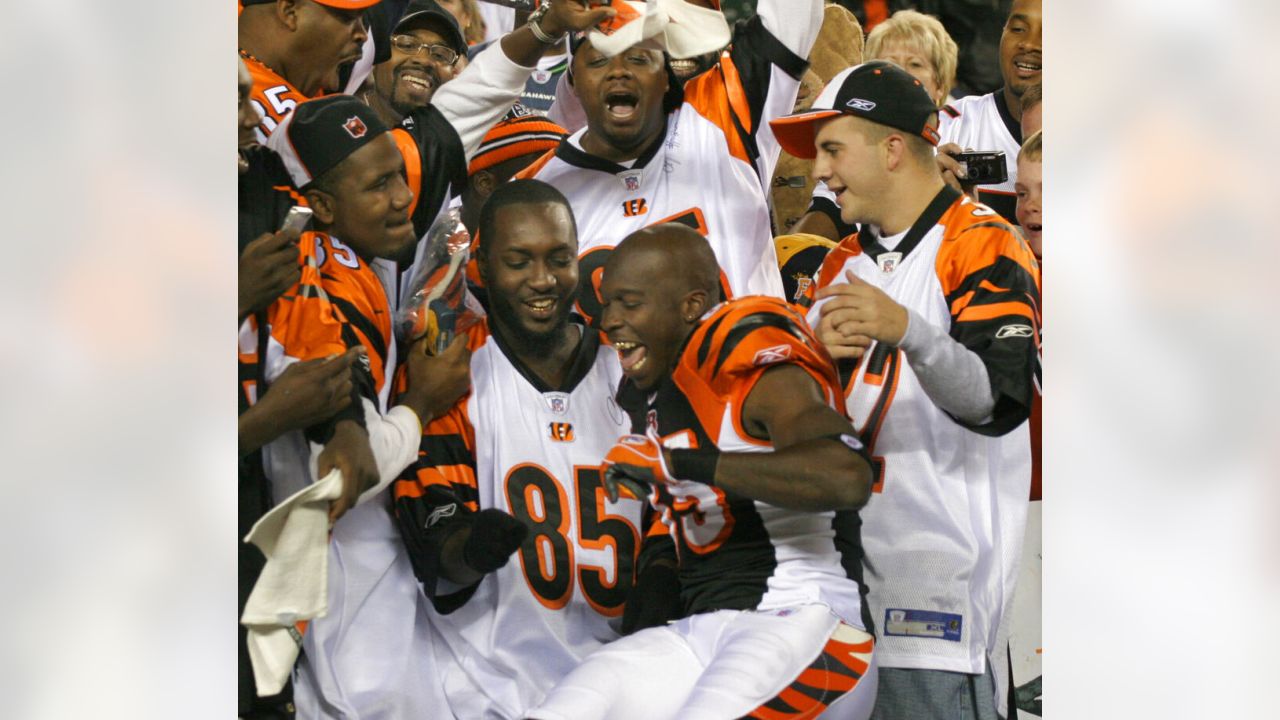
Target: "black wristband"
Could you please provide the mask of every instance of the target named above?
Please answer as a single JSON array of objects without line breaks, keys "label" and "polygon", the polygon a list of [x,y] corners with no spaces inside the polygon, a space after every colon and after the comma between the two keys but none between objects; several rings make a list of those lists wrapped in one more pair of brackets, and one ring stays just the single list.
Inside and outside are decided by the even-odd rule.
[{"label": "black wristband", "polygon": [[709,485],[714,485],[716,469],[721,453],[717,448],[708,449],[670,449],[671,465],[670,470],[676,479],[688,480],[703,483]]}]

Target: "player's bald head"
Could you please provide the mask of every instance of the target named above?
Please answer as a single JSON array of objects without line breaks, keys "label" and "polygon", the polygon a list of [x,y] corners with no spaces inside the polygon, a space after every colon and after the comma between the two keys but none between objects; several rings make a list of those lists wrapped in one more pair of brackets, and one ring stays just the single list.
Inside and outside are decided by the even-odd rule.
[{"label": "player's bald head", "polygon": [[710,246],[703,236],[688,226],[677,223],[667,223],[641,229],[626,237],[614,250],[604,268],[605,276],[612,272],[623,272],[641,274],[650,278],[654,285],[663,285],[673,296],[682,296],[690,291],[701,290],[706,292],[711,305],[719,301],[719,264]]}]

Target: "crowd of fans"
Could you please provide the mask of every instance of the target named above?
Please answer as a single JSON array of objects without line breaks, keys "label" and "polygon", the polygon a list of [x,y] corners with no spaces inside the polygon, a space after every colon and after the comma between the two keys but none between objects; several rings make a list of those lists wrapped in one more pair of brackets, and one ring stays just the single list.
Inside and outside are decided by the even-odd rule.
[{"label": "crowd of fans", "polygon": [[[889,2],[625,0],[242,0],[239,4],[239,487],[240,543],[240,718],[990,718],[1010,716],[1009,627],[1029,499],[1039,499],[1042,95],[1041,2]],[[439,265],[430,243],[443,229],[468,241],[449,246],[467,265]],[[401,322],[425,293],[434,301],[427,329]],[[439,306],[450,282],[463,289],[459,303]],[[1003,154],[980,172],[971,152]]]}]

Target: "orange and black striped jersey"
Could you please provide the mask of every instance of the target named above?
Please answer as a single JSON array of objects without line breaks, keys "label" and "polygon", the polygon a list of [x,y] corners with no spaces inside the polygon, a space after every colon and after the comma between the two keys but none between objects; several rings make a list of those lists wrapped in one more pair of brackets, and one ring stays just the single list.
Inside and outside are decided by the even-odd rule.
[{"label": "orange and black striped jersey", "polygon": [[[923,321],[940,329],[983,362],[995,401],[991,415],[979,422],[962,422],[935,404],[919,380],[905,351],[876,341],[859,360],[838,363],[848,414],[878,471],[872,498],[862,513],[871,612],[882,635],[876,651],[883,665],[981,674],[986,662],[1004,662],[1004,644],[996,637],[1014,592],[1031,476],[1027,420],[1039,365],[1040,271],[1033,254],[1016,230],[991,209],[945,187],[904,235],[882,240],[871,226],[847,238],[826,257],[813,290],[846,283],[849,271],[911,311],[911,322]],[[807,317],[816,326],[827,298],[814,303]]]},{"label": "orange and black striped jersey", "polygon": [[300,103],[310,99],[276,72],[255,57],[241,50],[240,55],[249,71],[253,84],[250,94],[250,101],[262,118],[256,131],[260,142],[264,144],[279,124],[282,118],[296,107]]},{"label": "orange and black striped jersey", "polygon": [[[682,599],[688,614],[727,609],[769,609],[822,602],[849,622],[863,626],[858,538],[835,530],[836,512],[807,513],[777,508],[701,482],[679,480],[656,489],[650,499],[659,510],[677,548]],[[630,413],[633,433],[655,432],[667,448],[717,448],[724,452],[772,452],[770,442],[751,436],[744,428],[741,415],[745,403],[760,377],[774,365],[789,364],[802,368],[816,381],[832,407],[838,409],[841,397],[838,376],[827,353],[796,309],[778,298],[751,296],[723,303],[705,317],[688,338],[673,374],[649,395],[627,382],[621,388],[618,401]]]},{"label": "orange and black striped jersey", "polygon": [[[384,410],[388,386],[386,377],[392,334],[391,318],[384,288],[371,268],[337,238],[318,232],[304,232],[299,242],[300,279],[269,308],[266,315],[268,333],[264,375],[269,384],[294,362],[314,360],[345,352],[350,347],[364,345],[369,361],[367,368],[357,365],[358,390]],[[251,316],[241,328],[241,362],[257,361],[257,321]]]},{"label": "orange and black striped jersey", "polygon": [[[561,387],[550,387],[525,366],[487,321],[468,330],[472,390],[448,412],[425,426],[417,459],[394,484],[394,512],[416,574],[437,610],[429,616],[434,634],[450,651],[437,655],[437,666],[453,713],[459,717],[520,717],[591,651],[618,637],[615,628],[632,580],[641,537],[643,502],[625,497],[611,503],[604,494],[600,462],[619,436],[627,432],[628,420],[611,395],[622,375],[617,355],[579,321],[582,340]],[[451,522],[468,513],[495,507],[520,519],[531,531],[508,564],[466,588],[451,584],[439,574],[440,540]],[[467,659],[463,662],[442,662],[443,655]]]}]

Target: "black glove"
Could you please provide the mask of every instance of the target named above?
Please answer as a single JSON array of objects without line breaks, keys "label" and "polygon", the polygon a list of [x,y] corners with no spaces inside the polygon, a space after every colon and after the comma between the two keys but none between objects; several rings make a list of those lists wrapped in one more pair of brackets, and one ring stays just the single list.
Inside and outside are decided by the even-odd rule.
[{"label": "black glove", "polygon": [[669,621],[683,617],[683,606],[680,595],[680,587],[677,570],[673,565],[663,562],[649,564],[639,574],[635,583],[628,594],[624,607],[621,629],[623,636],[646,628],[664,625]]},{"label": "black glove", "polygon": [[508,561],[512,553],[519,548],[528,533],[528,529],[522,522],[511,515],[497,509],[489,508],[473,514],[469,520],[471,527],[470,537],[466,541],[463,548],[463,560],[467,566],[480,573],[490,573],[504,566]]}]

